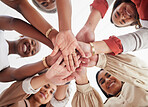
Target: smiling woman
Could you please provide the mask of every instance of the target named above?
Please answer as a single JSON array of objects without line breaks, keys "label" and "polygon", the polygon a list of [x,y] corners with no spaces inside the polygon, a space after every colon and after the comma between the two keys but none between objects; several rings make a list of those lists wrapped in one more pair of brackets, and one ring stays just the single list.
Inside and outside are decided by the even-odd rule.
[{"label": "smiling woman", "polygon": [[20,39],[15,41],[7,41],[9,46],[9,54],[17,54],[21,56],[22,57],[27,57],[32,56],[36,54],[40,51],[41,46],[39,42],[38,41],[31,38],[25,37],[20,37]]}]

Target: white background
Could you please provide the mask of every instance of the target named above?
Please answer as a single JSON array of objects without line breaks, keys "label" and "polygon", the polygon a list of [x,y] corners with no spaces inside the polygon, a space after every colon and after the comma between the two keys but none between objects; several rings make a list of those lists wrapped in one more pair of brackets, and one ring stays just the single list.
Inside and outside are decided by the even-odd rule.
[{"label": "white background", "polygon": [[[72,17],[72,29],[74,34],[76,35],[83,26],[85,23],[89,15],[90,11],[90,7],[89,5],[94,1],[92,0],[71,0],[72,2],[72,10],[73,8]],[[135,31],[135,29],[134,27],[122,28],[118,28],[114,26],[114,25],[110,23],[110,19],[111,9],[109,9],[104,19],[100,21],[95,31],[95,33],[96,41],[104,39],[106,39],[110,36],[115,35],[117,36],[122,34],[126,34],[126,33]],[[45,56],[49,55],[51,53],[51,49],[50,49],[46,46],[42,44],[41,50],[37,55],[27,58],[22,58],[17,55],[10,55],[9,57],[10,65],[13,67],[19,67],[25,64],[32,63],[40,60]],[[100,68],[94,67],[92,68],[88,68],[88,72],[87,73],[91,86],[93,86],[100,94],[104,101],[106,100],[105,96],[102,94],[96,83],[95,77],[96,73],[99,69]],[[19,13],[12,9],[7,6],[1,2],[0,3],[0,15],[8,15],[14,17],[20,18],[23,20],[25,20]],[[57,14],[50,14],[44,13],[38,10],[43,16],[54,28],[58,29],[58,19]],[[5,34],[5,38],[8,40],[14,40],[19,38],[20,34],[15,32],[16,31],[6,31]],[[148,60],[147,50],[142,50],[132,53],[133,54],[146,61],[146,63],[148,63],[147,58]],[[1,92],[11,84],[12,83],[0,83],[0,92]],[[75,91],[75,83],[73,80],[71,83],[72,89],[72,91],[71,100]],[[70,107],[70,100],[67,106],[68,107]],[[31,0],[28,1],[32,4]]]}]

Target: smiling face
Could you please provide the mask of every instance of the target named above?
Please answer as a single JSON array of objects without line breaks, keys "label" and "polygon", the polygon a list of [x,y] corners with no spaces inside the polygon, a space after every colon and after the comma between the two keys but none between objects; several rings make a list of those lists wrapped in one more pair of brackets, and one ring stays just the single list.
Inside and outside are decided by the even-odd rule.
[{"label": "smiling face", "polygon": [[121,27],[126,26],[128,26],[137,21],[138,14],[135,6],[133,3],[126,3],[124,2],[122,3],[118,6],[117,7],[113,12],[111,18],[112,18],[112,22],[117,26]]},{"label": "smiling face", "polygon": [[32,56],[39,52],[40,48],[40,45],[38,41],[30,38],[22,38],[18,40],[17,47],[18,54],[22,57],[27,57]]},{"label": "smiling face", "polygon": [[54,0],[33,0],[33,1],[37,6],[39,8],[44,11],[45,10],[46,11],[50,11],[56,9],[56,1]]},{"label": "smiling face", "polygon": [[41,88],[39,92],[38,92],[34,95],[33,96],[36,101],[40,104],[45,104],[49,102],[53,96],[53,94],[56,90],[56,86],[52,84],[46,84],[48,85],[43,85],[45,86]]},{"label": "smiling face", "polygon": [[122,82],[120,81],[116,78],[112,76],[107,72],[103,70],[101,71],[100,72],[98,76],[98,82],[101,87],[107,94],[114,95],[118,94],[119,90],[120,91],[122,87]]}]

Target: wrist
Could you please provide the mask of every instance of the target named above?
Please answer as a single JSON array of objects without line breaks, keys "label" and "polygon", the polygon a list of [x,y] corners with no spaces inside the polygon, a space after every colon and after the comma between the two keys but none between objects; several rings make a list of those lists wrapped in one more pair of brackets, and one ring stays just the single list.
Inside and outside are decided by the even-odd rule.
[{"label": "wrist", "polygon": [[81,79],[77,79],[76,82],[78,85],[83,85],[89,83],[88,79],[85,75],[85,77],[81,77]]},{"label": "wrist", "polygon": [[57,36],[58,32],[58,31],[54,29],[50,32],[50,33],[48,37],[48,39],[50,39],[54,45],[56,37]]},{"label": "wrist", "polygon": [[93,42],[90,42],[90,51],[93,57],[96,53],[95,50],[95,48]]},{"label": "wrist", "polygon": [[45,68],[50,68],[50,66],[47,62],[47,57],[44,57],[42,60],[42,62]]}]

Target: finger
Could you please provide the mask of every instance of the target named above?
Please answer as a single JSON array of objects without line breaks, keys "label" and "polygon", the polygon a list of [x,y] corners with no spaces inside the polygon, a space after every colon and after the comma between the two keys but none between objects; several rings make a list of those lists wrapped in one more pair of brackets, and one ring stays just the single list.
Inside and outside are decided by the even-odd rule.
[{"label": "finger", "polygon": [[68,57],[66,55],[64,58],[64,61],[66,65],[67,70],[70,71],[70,65],[69,67]]},{"label": "finger", "polygon": [[55,56],[58,52],[59,49],[58,46],[55,46],[51,54],[49,55],[51,56]]},{"label": "finger", "polygon": [[77,49],[82,56],[83,57],[85,57],[85,54],[82,49],[78,46],[76,49]]},{"label": "finger", "polygon": [[82,68],[80,67],[75,69],[77,70],[75,71],[82,71]]},{"label": "finger", "polygon": [[78,59],[78,58],[75,52],[72,54],[74,61],[75,67],[78,67],[79,66]]},{"label": "finger", "polygon": [[61,61],[62,63],[63,56],[61,54],[60,57],[57,59],[56,64],[60,65]]},{"label": "finger", "polygon": [[73,73],[75,71],[74,64],[73,60],[72,55],[69,55],[69,61],[70,67]]},{"label": "finger", "polygon": [[83,67],[88,67],[88,63],[80,63],[80,66]]},{"label": "finger", "polygon": [[89,63],[90,61],[90,59],[86,58],[80,58],[80,60],[84,63]]},{"label": "finger", "polygon": [[65,67],[66,65],[64,61],[63,61],[61,65],[61,66]]},{"label": "finger", "polygon": [[75,78],[73,75],[71,75],[63,79],[64,84],[65,83],[69,82]]}]

